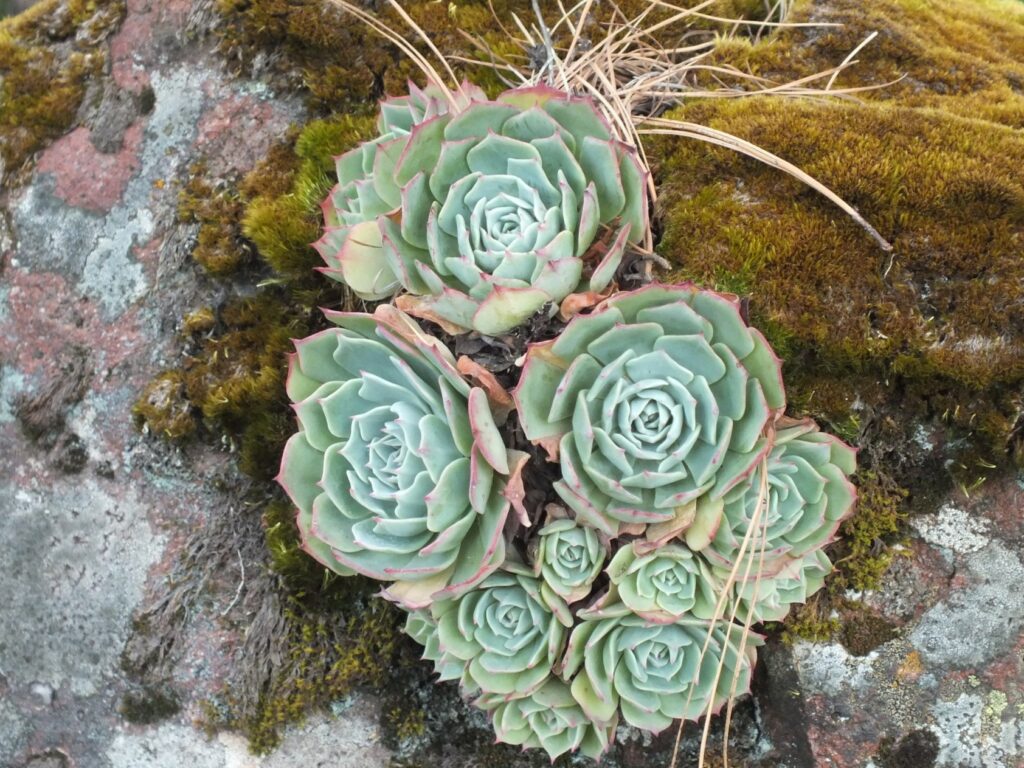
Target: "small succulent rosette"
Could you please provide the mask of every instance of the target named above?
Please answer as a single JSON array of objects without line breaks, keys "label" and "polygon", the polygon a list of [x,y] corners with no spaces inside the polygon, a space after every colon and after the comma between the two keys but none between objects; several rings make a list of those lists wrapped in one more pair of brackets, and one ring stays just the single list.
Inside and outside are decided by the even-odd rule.
[{"label": "small succulent rosette", "polygon": [[[680,544],[669,544],[653,548],[647,547],[642,539],[622,544],[609,564],[607,571],[610,583],[606,592],[586,613],[593,617],[601,617],[624,606],[638,616],[652,623],[669,624],[687,618],[710,620],[716,617],[717,604],[725,582],[702,557]],[[727,615],[724,610],[718,616]]]},{"label": "small succulent rosette", "polygon": [[569,603],[574,603],[588,596],[591,592],[593,583],[601,572],[608,556],[608,545],[605,539],[594,529],[579,524],[568,516],[564,509],[551,504],[548,521],[538,532],[534,545],[533,559],[535,575],[542,576],[542,587],[550,590]]},{"label": "small succulent rosette", "polygon": [[523,323],[550,302],[559,302],[576,290],[602,291],[610,285],[629,244],[643,241],[649,230],[647,176],[635,149],[619,141],[591,101],[542,86],[514,89],[489,102],[475,89],[465,85],[446,100],[429,91],[381,105],[380,137],[342,156],[337,163],[339,184],[323,205],[327,230],[316,246],[327,263],[326,273],[367,299],[381,299],[404,289],[399,305],[411,313],[438,322],[451,332],[474,330],[491,335],[504,333]]},{"label": "small succulent rosette", "polygon": [[579,520],[611,536],[653,524],[672,525],[683,515],[685,526],[704,525],[705,517],[693,519],[700,498],[717,499],[745,481],[771,446],[764,431],[785,405],[779,361],[761,334],[743,321],[737,297],[697,289],[694,285],[651,285],[631,292],[617,294],[598,305],[591,314],[575,316],[558,338],[529,346],[519,383],[513,394],[525,436],[559,460],[563,478],[554,484],[558,494]]},{"label": "small succulent rosette", "polygon": [[542,587],[541,581],[517,568],[515,573],[505,570],[494,573],[477,586],[453,599],[434,602],[427,611],[411,614],[405,631],[426,647],[424,658],[434,662],[438,672],[444,679],[458,679],[464,697],[474,698],[483,694],[511,699],[530,696],[544,685],[564,651],[572,618],[565,602]]},{"label": "small succulent rosette", "polygon": [[612,722],[619,712],[628,724],[657,734],[677,719],[696,719],[710,712],[717,712],[729,699],[748,693],[760,636],[740,626],[724,621],[709,622],[693,618],[684,618],[668,624],[650,622],[635,614],[625,605],[605,609],[603,617],[581,621],[573,628],[561,674],[563,679],[570,680],[573,696],[594,723]]},{"label": "small succulent rosette", "polygon": [[526,697],[513,699],[488,695],[481,696],[476,702],[477,706],[491,713],[495,734],[500,741],[526,748],[544,749],[553,760],[565,753],[577,751],[597,761],[607,750],[614,739],[617,717],[606,723],[595,723],[584,711],[573,695],[568,684],[556,677],[550,677],[538,690]]},{"label": "small succulent rosette", "polygon": [[717,517],[708,512],[699,533],[687,537],[689,547],[702,552],[709,561],[718,567],[768,576],[778,573],[793,561],[821,549],[833,540],[840,525],[853,511],[857,492],[848,478],[856,469],[856,452],[837,438],[821,432],[812,420],[786,421],[780,423],[765,465],[765,479],[755,475],[747,483],[732,489],[715,508]]},{"label": "small succulent rosette", "polygon": [[450,353],[440,342],[422,332],[415,322],[392,306],[380,306],[374,314],[328,313],[337,326],[297,342],[286,387],[301,428],[287,443],[278,480],[298,508],[298,524],[307,552],[340,574],[358,573],[390,583],[384,594],[412,609],[441,598],[458,595],[482,581],[505,561],[505,540],[502,534],[510,506],[506,491],[522,464],[517,454],[506,449],[485,391],[468,383],[460,374]]}]

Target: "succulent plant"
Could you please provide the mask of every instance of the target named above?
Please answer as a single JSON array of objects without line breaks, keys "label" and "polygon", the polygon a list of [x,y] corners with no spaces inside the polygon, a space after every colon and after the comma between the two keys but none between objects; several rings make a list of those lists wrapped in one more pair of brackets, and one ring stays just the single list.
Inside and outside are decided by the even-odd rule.
[{"label": "succulent plant", "polygon": [[[513,394],[525,435],[560,460],[563,478],[554,484],[559,494],[580,520],[613,537],[625,526],[672,523],[687,506],[702,497],[718,499],[745,481],[770,446],[762,433],[772,417],[785,406],[779,362],[760,333],[743,322],[737,297],[696,289],[693,285],[652,285],[604,300],[591,314],[575,316],[558,338],[529,346],[521,378]],[[708,515],[697,515],[689,526],[707,525]]]},{"label": "succulent plant", "polygon": [[465,696],[473,697],[481,693],[510,697],[528,696],[542,686],[562,653],[572,618],[567,605],[553,593],[541,591],[541,582],[531,575],[502,570],[488,576],[483,582],[461,595],[433,603],[427,613],[412,614],[407,621],[406,631],[426,648],[425,658],[433,660],[442,679],[459,679]]},{"label": "succulent plant", "polygon": [[569,603],[576,602],[589,594],[591,586],[599,573],[607,556],[607,546],[601,539],[596,530],[578,524],[574,521],[563,516],[550,520],[539,532],[534,556],[535,574],[543,578],[543,584]]},{"label": "succulent plant", "polygon": [[608,749],[614,737],[617,718],[606,724],[598,724],[591,721],[573,697],[569,686],[558,678],[550,677],[538,690],[526,697],[508,700],[504,697],[489,695],[481,696],[476,703],[481,708],[492,712],[493,724],[498,740],[527,748],[540,748],[545,750],[553,760],[564,753],[578,750],[590,758],[597,759]]},{"label": "succulent plant", "polygon": [[502,531],[511,504],[503,493],[522,462],[504,446],[483,388],[471,387],[459,373],[450,354],[439,341],[423,333],[413,320],[391,306],[380,306],[374,314],[328,313],[337,326],[297,342],[286,387],[297,413],[300,429],[285,445],[279,481],[299,509],[298,523],[307,551],[339,574],[359,573],[390,583],[385,595],[413,609],[467,591],[499,567],[506,558]]},{"label": "succulent plant", "polygon": [[[366,147],[339,166],[340,187],[325,206],[329,224],[339,220],[344,226],[329,231],[317,246],[331,268],[326,273],[352,287],[362,298],[379,299],[403,287],[414,297],[405,297],[403,306],[414,314],[444,323],[449,328],[500,334],[522,323],[548,302],[559,301],[579,288],[600,292],[609,285],[629,243],[642,241],[648,230],[647,178],[634,149],[617,140],[590,100],[568,95],[545,86],[509,90],[494,101],[466,100],[456,111],[418,110],[426,117],[403,136]],[[372,154],[372,180],[366,176]]]},{"label": "succulent plant", "polygon": [[[439,681],[456,681],[462,683],[466,666],[464,662],[447,654],[440,644],[437,629],[437,624],[428,608],[410,612],[406,618],[405,633],[425,648],[421,659],[433,662]],[[479,693],[467,679],[470,688],[464,691],[468,697]]]},{"label": "succulent plant", "polygon": [[363,299],[376,300],[392,295],[401,285],[384,257],[377,217],[387,214],[395,209],[392,173],[396,161],[404,151],[416,126],[449,111],[452,107],[463,108],[472,100],[484,101],[486,97],[480,89],[467,83],[454,93],[443,92],[439,86],[431,85],[422,90],[410,82],[408,95],[384,100],[378,117],[376,137],[335,158],[335,165],[338,182],[321,205],[325,224],[324,235],[314,245],[328,266],[319,270],[347,284]]},{"label": "succulent plant", "polygon": [[684,618],[714,619],[715,611],[724,583],[700,557],[682,545],[670,544],[641,553],[642,542],[638,540],[623,545],[612,559],[607,569],[610,582],[609,589],[593,607],[580,615],[601,617],[606,606],[625,605],[630,611],[653,623],[672,623]]},{"label": "succulent plant", "polygon": [[[816,550],[800,558],[792,558],[773,576],[762,575],[736,582],[733,589],[737,601],[736,620],[740,622],[751,622],[781,621],[787,616],[793,605],[803,603],[823,586],[825,578],[832,570],[832,564],[823,550]],[[720,571],[720,575],[724,577],[725,573]]]},{"label": "succulent plant", "polygon": [[[692,549],[698,549],[713,565],[730,569],[736,567],[740,580],[749,569],[749,573],[770,576],[780,572],[793,560],[823,547],[833,539],[842,521],[852,512],[857,491],[847,478],[856,468],[855,451],[837,438],[821,432],[811,420],[788,423],[777,430],[773,447],[766,463],[766,493],[762,510],[758,511],[761,481],[760,473],[756,473],[744,484],[735,488],[724,498],[718,519],[706,518],[699,535],[688,532],[687,542]],[[756,514],[758,523],[752,530]]]},{"label": "succulent plant", "polygon": [[622,606],[617,610],[607,609],[605,618],[584,621],[573,628],[562,672],[563,679],[570,680],[573,695],[589,718],[596,723],[607,723],[615,719],[617,708],[626,722],[638,728],[658,733],[669,726],[674,719],[696,719],[710,710],[715,712],[733,695],[741,695],[748,690],[759,637],[751,633],[744,638],[742,628],[726,622],[711,623],[694,619],[683,619],[671,624],[651,624]]}]

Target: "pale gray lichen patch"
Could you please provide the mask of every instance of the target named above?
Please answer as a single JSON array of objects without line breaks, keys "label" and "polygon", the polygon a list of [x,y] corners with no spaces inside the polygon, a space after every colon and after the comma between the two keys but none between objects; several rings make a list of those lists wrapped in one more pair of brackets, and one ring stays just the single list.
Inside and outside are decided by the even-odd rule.
[{"label": "pale gray lichen patch", "polygon": [[206,741],[196,738],[195,730],[178,724],[164,724],[155,729],[139,732],[134,730],[121,732],[116,735],[107,749],[106,756],[112,768],[180,768],[183,764],[193,768],[249,768],[255,764],[247,761],[244,746],[225,745],[220,741]]},{"label": "pale gray lichen patch", "polygon": [[1013,768],[1016,764],[1015,759],[1024,747],[1024,732],[1019,721],[1015,718],[997,723],[994,727],[986,727],[986,698],[980,695],[964,693],[954,700],[938,702],[931,708],[940,742],[940,750],[936,763],[936,768]]},{"label": "pale gray lichen patch", "polygon": [[10,423],[16,419],[15,413],[17,400],[26,390],[26,380],[24,375],[13,366],[0,362],[0,424]]},{"label": "pale gray lichen patch", "polygon": [[369,698],[361,695],[356,703],[341,719],[319,714],[301,726],[288,729],[280,746],[267,757],[251,755],[247,740],[235,734],[221,732],[214,741],[198,739],[194,730],[178,724],[166,723],[152,729],[142,731],[135,729],[120,731],[108,747],[106,756],[111,768],[179,768],[183,764],[193,768],[293,768],[297,766],[325,765],[334,768],[385,768],[391,764],[391,755],[381,743],[377,710]]},{"label": "pale gray lichen patch", "polygon": [[818,693],[834,696],[851,691],[858,691],[869,685],[869,676],[876,656],[875,652],[862,657],[852,656],[840,643],[820,644],[801,641],[793,646],[793,658],[799,672],[801,681],[809,692]]},{"label": "pale gray lichen patch", "polygon": [[1019,589],[1024,580],[1024,566],[1018,556],[994,539],[983,549],[967,556],[967,573],[970,583],[966,588],[951,593],[949,599],[934,606],[925,613],[908,638],[929,665],[944,669],[977,669],[1011,648],[1024,629],[1024,590]]},{"label": "pale gray lichen patch", "polygon": [[967,554],[979,551],[988,544],[991,522],[984,518],[970,514],[947,501],[935,515],[921,515],[911,518],[911,524],[926,542],[934,546],[941,547],[960,554]]},{"label": "pale gray lichen patch", "polygon": [[116,669],[120,650],[128,633],[131,610],[141,599],[148,569],[159,559],[165,538],[150,528],[146,510],[129,488],[117,496],[92,477],[68,480],[47,475],[34,461],[18,467],[26,476],[0,485],[0,515],[5,521],[5,534],[0,539],[0,561],[6,565],[0,573],[0,624],[4,629],[0,653],[0,666],[14,687],[43,682],[57,689],[67,684],[73,694],[86,696],[95,693]]},{"label": "pale gray lichen patch", "polygon": [[129,181],[121,201],[103,216],[68,205],[56,195],[54,180],[43,174],[21,194],[12,208],[19,258],[31,269],[53,271],[76,283],[78,291],[98,303],[106,320],[113,320],[146,295],[149,287],[146,271],[133,252],[148,243],[156,232],[155,216],[150,206],[154,184],[177,176],[189,159],[187,150],[195,138],[204,102],[202,86],[208,75],[205,71],[182,68],[170,74],[152,73],[151,78],[155,99],[155,107],[147,122],[139,158],[140,169]]},{"label": "pale gray lichen patch", "polygon": [[4,695],[0,695],[0,758],[16,754],[25,747],[27,725],[17,707]]}]

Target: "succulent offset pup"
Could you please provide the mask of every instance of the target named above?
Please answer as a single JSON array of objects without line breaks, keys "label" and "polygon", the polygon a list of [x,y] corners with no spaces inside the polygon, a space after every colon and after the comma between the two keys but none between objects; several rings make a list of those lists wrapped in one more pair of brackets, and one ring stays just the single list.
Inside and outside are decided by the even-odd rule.
[{"label": "succulent offset pup", "polygon": [[325,235],[315,245],[328,265],[324,272],[369,300],[385,298],[404,288],[401,306],[411,313],[440,323],[452,332],[471,330],[499,335],[523,323],[549,302],[559,302],[576,290],[603,291],[610,285],[628,244],[641,242],[648,233],[647,175],[634,149],[619,140],[591,101],[542,86],[509,90],[490,102],[469,85],[443,99],[436,90],[414,91],[408,98],[383,102],[379,126],[381,136],[341,156],[337,161],[338,185],[324,203]]}]

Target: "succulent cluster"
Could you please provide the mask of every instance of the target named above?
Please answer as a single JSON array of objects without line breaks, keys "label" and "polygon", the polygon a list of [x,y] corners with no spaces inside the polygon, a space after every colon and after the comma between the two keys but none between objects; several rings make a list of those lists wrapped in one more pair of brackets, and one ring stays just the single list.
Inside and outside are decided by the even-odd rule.
[{"label": "succulent cluster", "polygon": [[[335,327],[298,342],[287,385],[301,427],[284,450],[280,481],[298,508],[298,525],[308,552],[338,574],[360,573],[386,583],[383,594],[409,611],[406,628],[443,680],[456,681],[467,699],[491,714],[498,739],[558,755],[575,749],[596,758],[608,748],[620,721],[651,732],[715,711],[748,689],[760,638],[750,625],[783,617],[822,585],[832,565],[823,551],[854,504],[854,451],[810,422],[786,419],[780,363],[761,334],[746,324],[737,298],[688,285],[651,285],[612,292],[627,245],[648,234],[646,180],[634,150],[617,140],[590,102],[543,88],[507,92],[493,102],[466,85],[458,95],[429,89],[383,103],[379,136],[338,159],[339,184],[324,205],[327,232],[319,244],[332,274],[368,300],[408,292],[370,314],[328,312]],[[518,371],[494,373],[472,358],[456,359],[444,342],[424,331],[408,312],[481,342],[540,316],[554,332],[527,346]],[[562,324],[551,307],[577,291],[607,294]]]}]

